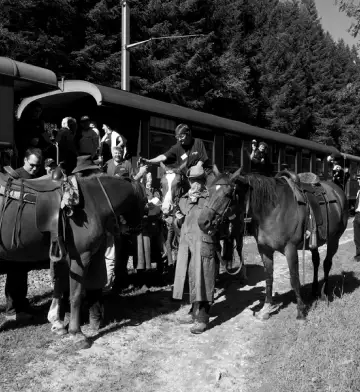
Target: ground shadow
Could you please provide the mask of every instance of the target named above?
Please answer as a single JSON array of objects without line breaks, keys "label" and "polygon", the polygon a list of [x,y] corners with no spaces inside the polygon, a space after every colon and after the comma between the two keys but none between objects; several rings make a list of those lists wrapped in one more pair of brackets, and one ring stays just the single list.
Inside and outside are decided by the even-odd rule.
[{"label": "ground shadow", "polygon": [[[223,279],[222,286],[226,289],[217,298],[225,297],[225,300],[215,303],[211,309],[210,316],[216,316],[216,318],[210,322],[209,329],[219,325],[231,319],[241,313],[244,309],[249,308],[254,314],[260,310],[264,304],[265,296],[264,287],[254,287],[249,290],[241,290],[242,284],[234,278],[229,281]],[[329,294],[328,301],[331,302],[336,298],[353,292],[360,287],[360,281],[353,272],[344,272],[341,274],[331,275],[329,278]],[[284,293],[274,295],[274,302],[282,305],[279,308],[273,315],[286,308],[291,304],[296,302],[295,296],[292,289]],[[312,295],[312,284],[308,283],[301,288],[301,292],[308,311],[319,297],[314,298]],[[264,279],[264,276],[258,268],[262,268],[261,266],[253,265],[248,270],[248,277],[252,287]],[[324,281],[322,279],[319,283],[319,295]],[[254,307],[249,307],[255,303]]]}]

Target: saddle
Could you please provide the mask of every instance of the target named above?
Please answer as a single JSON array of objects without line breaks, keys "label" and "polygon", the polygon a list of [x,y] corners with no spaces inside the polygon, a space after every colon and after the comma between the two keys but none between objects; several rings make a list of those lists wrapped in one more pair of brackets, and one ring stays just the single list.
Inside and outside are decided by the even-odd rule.
[{"label": "saddle", "polygon": [[[63,238],[65,229],[64,219],[61,207],[62,191],[63,181],[55,176],[44,176],[37,179],[26,180],[20,178],[14,170],[10,167],[5,167],[6,174],[0,173],[0,194],[2,197],[2,202],[0,206],[0,234],[4,214],[7,207],[12,200],[18,202],[18,206],[13,227],[12,242],[12,247],[21,247],[20,237],[22,213],[26,203],[35,204],[35,224],[39,231],[43,233],[49,233],[51,242],[49,254],[51,261],[56,262],[64,259],[66,252]],[[5,248],[3,243],[0,235],[0,245]]]},{"label": "saddle", "polygon": [[329,203],[337,203],[337,200],[331,192],[321,185],[319,177],[312,173],[301,173],[295,176],[295,181],[293,176],[282,176],[288,183],[292,189],[296,200],[298,204],[306,206],[308,210],[308,220],[306,229],[310,232],[309,248],[314,249],[318,247],[318,241],[327,241],[328,237],[328,225]]}]

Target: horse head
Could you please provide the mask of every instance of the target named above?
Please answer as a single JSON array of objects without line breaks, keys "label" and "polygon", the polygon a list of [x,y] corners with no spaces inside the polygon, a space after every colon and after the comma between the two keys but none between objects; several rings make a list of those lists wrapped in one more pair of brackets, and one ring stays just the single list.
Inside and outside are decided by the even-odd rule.
[{"label": "horse head", "polygon": [[161,165],[165,173],[161,179],[161,190],[163,197],[162,206],[162,210],[163,214],[168,215],[172,212],[174,208],[177,204],[181,196],[186,193],[189,188],[189,184],[186,177],[179,169],[175,169],[169,168],[162,164]]},{"label": "horse head", "polygon": [[201,230],[208,234],[214,234],[219,228],[220,224],[227,220],[233,220],[237,214],[245,211],[245,201],[249,185],[245,178],[241,175],[242,167],[230,176],[226,174],[218,174],[212,183],[208,188],[209,192],[209,198],[204,207],[198,219],[198,223]]}]

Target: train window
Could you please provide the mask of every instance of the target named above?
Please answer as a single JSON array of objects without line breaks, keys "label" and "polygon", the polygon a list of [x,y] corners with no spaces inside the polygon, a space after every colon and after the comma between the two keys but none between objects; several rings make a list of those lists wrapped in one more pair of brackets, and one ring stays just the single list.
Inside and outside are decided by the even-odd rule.
[{"label": "train window", "polygon": [[205,140],[202,139],[203,142],[209,159],[213,162],[213,149],[214,143],[213,141]]},{"label": "train window", "polygon": [[173,134],[171,134],[164,132],[152,130],[150,132],[150,155],[151,157],[155,157],[166,152],[168,149],[176,143],[176,140]]},{"label": "train window", "polygon": [[224,167],[225,171],[233,172],[240,168],[241,164],[241,148],[242,140],[238,137],[228,134],[224,134]]},{"label": "train window", "polygon": [[304,172],[310,172],[310,171],[311,154],[309,150],[302,150],[302,154],[301,171]]},{"label": "train window", "polygon": [[295,148],[291,147],[286,147],[285,150],[285,162],[288,166],[288,169],[295,172],[296,166],[295,168],[296,156],[296,152]]},{"label": "train window", "polygon": [[317,157],[316,160],[316,174],[321,177],[325,176],[324,175],[324,157]]},{"label": "train window", "polygon": [[201,139],[203,142],[209,159],[213,162],[214,160],[213,152],[214,142],[214,133],[210,130],[209,129],[198,126],[192,126],[192,131],[193,137]]}]

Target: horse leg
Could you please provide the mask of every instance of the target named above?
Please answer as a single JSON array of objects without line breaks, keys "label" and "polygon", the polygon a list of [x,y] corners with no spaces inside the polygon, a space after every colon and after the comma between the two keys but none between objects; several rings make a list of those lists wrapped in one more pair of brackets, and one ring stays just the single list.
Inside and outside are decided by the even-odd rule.
[{"label": "horse leg", "polygon": [[82,293],[84,278],[85,274],[84,267],[89,265],[90,257],[90,251],[81,256],[81,260],[71,260],[70,281],[70,306],[71,310],[70,314],[69,331],[71,335],[74,345],[75,349],[83,349],[90,348],[91,345],[89,341],[86,337],[82,332],[80,326],[80,315],[81,307]]},{"label": "horse leg", "polygon": [[330,241],[328,241],[327,246],[327,251],[326,256],[323,263],[324,277],[324,283],[321,292],[321,298],[322,300],[326,300],[328,296],[328,283],[329,273],[331,269],[332,265],[332,260],[338,249],[339,243],[339,239],[334,240]]},{"label": "horse leg", "polygon": [[318,294],[318,273],[320,262],[320,256],[318,250],[319,249],[314,249],[312,250],[311,251],[312,255],[313,269],[313,275],[312,292],[312,296],[315,298],[317,298]]},{"label": "horse leg", "polygon": [[64,326],[64,320],[62,320],[61,313],[63,302],[63,298],[64,294],[68,289],[68,265],[65,263],[57,264],[59,263],[50,262],[50,273],[53,283],[53,297],[47,317],[49,322],[52,324],[51,331],[56,334],[60,336],[67,334],[67,330]]},{"label": "horse leg", "polygon": [[305,320],[305,306],[301,297],[300,289],[299,268],[299,263],[297,249],[293,244],[288,244],[285,249],[285,254],[288,264],[290,275],[291,286],[295,293],[297,304],[297,308],[298,312],[297,317],[298,320]]},{"label": "horse leg", "polygon": [[274,250],[263,246],[258,245],[258,249],[264,265],[266,278],[266,295],[265,302],[261,310],[257,312],[256,317],[261,320],[267,320],[270,316],[270,314],[278,310],[281,304],[274,304],[272,295],[273,285],[273,260]]}]

